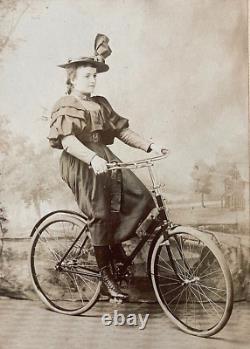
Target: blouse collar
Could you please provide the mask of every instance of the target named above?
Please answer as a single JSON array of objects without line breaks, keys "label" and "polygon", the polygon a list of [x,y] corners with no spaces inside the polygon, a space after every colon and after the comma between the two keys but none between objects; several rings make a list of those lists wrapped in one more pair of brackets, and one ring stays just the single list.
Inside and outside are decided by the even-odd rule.
[{"label": "blouse collar", "polygon": [[71,95],[75,96],[81,99],[82,100],[87,101],[91,101],[92,99],[91,94],[85,94],[80,91],[76,89],[72,89]]}]

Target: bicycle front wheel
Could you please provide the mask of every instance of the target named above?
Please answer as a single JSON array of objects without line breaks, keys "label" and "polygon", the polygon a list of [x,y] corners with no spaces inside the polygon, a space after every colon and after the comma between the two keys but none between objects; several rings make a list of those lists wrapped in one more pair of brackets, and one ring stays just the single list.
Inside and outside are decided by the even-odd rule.
[{"label": "bicycle front wheel", "polygon": [[226,324],[230,317],[233,305],[233,290],[231,273],[220,250],[213,240],[204,233],[192,228],[179,226],[169,233],[169,239],[165,240],[162,234],[153,242],[150,266],[150,274],[153,286],[158,302],[166,314],[180,329],[189,334],[204,337],[208,337],[213,335],[220,331]]},{"label": "bicycle front wheel", "polygon": [[[39,297],[46,306],[55,311],[64,314],[75,315],[83,313],[92,307],[98,298],[101,284],[99,273],[92,245],[90,240],[86,222],[71,214],[56,214],[46,219],[37,229],[32,239],[29,261],[32,282],[35,290]],[[76,242],[77,236],[79,238]]]}]

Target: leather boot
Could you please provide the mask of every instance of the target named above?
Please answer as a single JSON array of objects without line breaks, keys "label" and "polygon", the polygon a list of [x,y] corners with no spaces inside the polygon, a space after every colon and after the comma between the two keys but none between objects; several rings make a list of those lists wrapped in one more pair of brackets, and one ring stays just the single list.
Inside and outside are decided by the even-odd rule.
[{"label": "leather boot", "polygon": [[100,273],[101,271],[102,281],[105,286],[110,296],[114,298],[118,298],[124,300],[128,298],[128,294],[121,291],[120,289],[114,280],[109,266],[104,266],[106,267],[101,268]]},{"label": "leather boot", "polygon": [[122,263],[124,264],[126,262],[127,258],[127,256],[124,249],[123,248],[121,243],[119,243],[110,246],[111,254],[114,261],[115,262]]},{"label": "leather boot", "polygon": [[112,297],[116,297],[121,299],[125,299],[128,298],[128,294],[122,292],[116,283],[110,268],[111,257],[111,253],[109,247],[110,246],[94,246],[94,248],[97,264],[100,270],[103,284],[108,292],[108,295]]}]

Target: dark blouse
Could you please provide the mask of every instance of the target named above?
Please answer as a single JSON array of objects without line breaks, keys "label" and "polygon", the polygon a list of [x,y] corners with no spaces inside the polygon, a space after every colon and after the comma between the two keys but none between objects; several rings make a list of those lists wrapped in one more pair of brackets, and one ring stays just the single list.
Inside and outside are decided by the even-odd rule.
[{"label": "dark blouse", "polygon": [[95,111],[89,110],[84,107],[79,98],[72,95],[68,95],[61,98],[57,101],[52,110],[50,124],[50,132],[48,137],[50,144],[53,148],[63,149],[61,142],[61,139],[65,136],[72,134],[76,136],[79,140],[83,142],[88,140],[88,135],[95,131],[102,131],[102,143],[108,145],[113,144],[114,140],[121,130],[129,127],[128,119],[122,117],[115,112],[107,100],[101,96],[96,96],[92,97],[92,100],[100,105],[99,109]]}]

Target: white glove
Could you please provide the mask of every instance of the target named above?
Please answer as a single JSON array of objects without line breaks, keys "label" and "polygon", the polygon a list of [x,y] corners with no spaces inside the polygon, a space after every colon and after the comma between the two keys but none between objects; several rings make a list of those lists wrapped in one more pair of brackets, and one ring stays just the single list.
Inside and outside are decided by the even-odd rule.
[{"label": "white glove", "polygon": [[95,155],[92,159],[90,163],[96,175],[104,173],[108,171],[107,165],[107,161],[97,155]]}]

